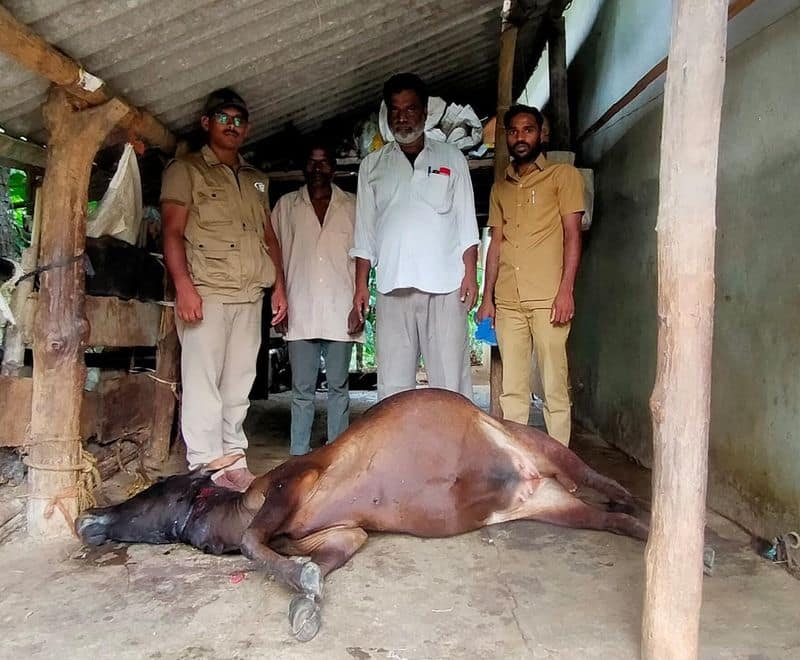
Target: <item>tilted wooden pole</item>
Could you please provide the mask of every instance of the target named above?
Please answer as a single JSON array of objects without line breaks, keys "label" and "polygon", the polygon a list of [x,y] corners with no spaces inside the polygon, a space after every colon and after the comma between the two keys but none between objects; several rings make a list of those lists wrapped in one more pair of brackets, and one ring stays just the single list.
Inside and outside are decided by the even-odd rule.
[{"label": "tilted wooden pole", "polygon": [[107,135],[131,110],[122,102],[114,100],[90,109],[80,110],[63,88],[52,88],[42,111],[49,134],[46,171],[42,188],[42,221],[39,265],[42,271],[34,330],[33,361],[33,388],[30,435],[26,442],[29,486],[28,529],[31,536],[52,538],[72,534],[71,524],[79,509],[79,497],[83,494],[80,476],[91,467],[84,462],[80,432],[80,413],[85,376],[84,349],[89,330],[84,309],[84,254],[89,180],[93,159]]},{"label": "tilted wooden pole", "polygon": [[162,311],[159,336],[156,348],[156,367],[150,442],[146,452],[150,467],[158,467],[168,459],[176,404],[178,399],[178,384],[180,373],[180,346],[177,334],[173,307],[164,307]]},{"label": "tilted wooden pole", "polygon": [[44,77],[90,105],[98,105],[115,98],[127,106],[127,114],[120,127],[129,129],[141,137],[144,141],[169,153],[174,152],[176,143],[174,135],[153,116],[136,108],[110,90],[103,81],[83,70],[79,64],[69,57],[57,50],[27,26],[19,21],[4,7],[0,6],[0,51],[30,70]]},{"label": "tilted wooden pole", "polygon": [[567,62],[566,53],[565,20],[563,14],[551,22],[548,48],[551,129],[550,134],[549,149],[553,151],[571,151],[572,147],[568,98]]},{"label": "tilted wooden pole", "polygon": [[719,132],[725,69],[727,0],[675,0],[664,103],[657,230],[658,254],[658,347],[656,383],[650,402],[654,432],[653,506],[650,538],[646,550],[646,582],[642,631],[642,656],[648,660],[690,660],[697,657],[700,609],[702,597],[703,551],[707,474],[714,292],[715,215]]},{"label": "tilted wooden pole", "polygon": [[[511,9],[511,3],[507,1],[504,5],[500,41],[497,93],[497,106],[495,136],[494,177],[495,182],[503,180],[509,160],[509,156],[503,123],[503,119],[512,102],[512,88],[517,32],[517,27],[507,21],[507,16]],[[499,398],[502,391],[502,362],[498,348],[494,345],[491,349],[490,366],[490,414],[499,418],[503,416],[499,402]]]}]

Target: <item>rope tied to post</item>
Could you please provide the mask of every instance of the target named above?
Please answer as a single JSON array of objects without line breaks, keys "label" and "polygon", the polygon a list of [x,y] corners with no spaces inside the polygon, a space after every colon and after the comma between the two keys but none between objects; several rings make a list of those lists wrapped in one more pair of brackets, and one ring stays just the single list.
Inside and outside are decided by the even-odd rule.
[{"label": "rope tied to post", "polygon": [[90,452],[83,448],[81,448],[81,463],[64,465],[44,464],[31,461],[27,456],[23,458],[23,463],[30,469],[54,472],[79,472],[76,484],[64,488],[53,496],[42,496],[28,495],[28,499],[38,499],[48,501],[43,513],[45,519],[50,519],[56,509],[61,513],[69,528],[74,532],[74,523],[65,505],[64,500],[76,499],[79,513],[97,506],[93,491],[101,484],[102,479],[97,466],[97,458]]}]

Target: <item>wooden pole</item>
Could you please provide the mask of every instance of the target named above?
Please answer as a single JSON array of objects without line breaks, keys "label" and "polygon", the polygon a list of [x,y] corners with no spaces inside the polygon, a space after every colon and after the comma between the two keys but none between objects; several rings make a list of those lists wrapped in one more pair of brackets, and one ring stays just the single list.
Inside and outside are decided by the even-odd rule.
[{"label": "wooden pole", "polygon": [[[508,19],[512,3],[507,0],[503,4],[498,73],[497,96],[497,106],[495,134],[494,182],[503,180],[509,161],[509,157],[504,128],[503,119],[512,102],[512,86],[517,33],[517,27],[510,23]],[[491,348],[490,361],[490,414],[498,418],[503,417],[499,402],[499,398],[502,391],[502,361],[497,346]]]},{"label": "wooden pole", "polygon": [[[4,7],[0,6],[0,51],[30,70],[63,87],[71,94],[83,100],[89,105],[98,105],[118,97],[102,80],[83,70],[81,66],[71,58],[57,50],[27,26],[19,21]],[[175,136],[151,114],[139,110],[123,99],[118,98],[118,102],[123,103],[127,108],[126,116],[120,125],[136,133],[145,141],[171,154],[175,149]]]},{"label": "wooden pole", "polygon": [[568,94],[567,63],[566,53],[565,22],[563,15],[552,21],[548,42],[549,79],[550,97],[550,137],[548,149],[554,151],[572,151]]},{"label": "wooden pole", "polygon": [[658,348],[656,381],[650,404],[654,430],[653,502],[651,532],[646,551],[646,581],[642,630],[642,657],[648,660],[690,660],[697,657],[700,609],[702,596],[703,550],[707,472],[714,292],[715,215],[719,132],[725,69],[727,0],[674,0],[671,39],[665,91],[661,148],[660,193],[657,225],[658,257]]},{"label": "wooden pole", "polygon": [[151,463],[161,465],[168,459],[177,397],[177,386],[179,378],[179,360],[180,350],[174,316],[173,307],[163,307],[162,312],[160,330],[156,350],[156,366],[151,435],[147,456]]},{"label": "wooden pole", "polygon": [[84,251],[89,178],[94,157],[106,136],[129,112],[129,107],[116,99],[90,109],[80,110],[73,99],[62,88],[52,88],[42,112],[49,134],[46,171],[42,188],[42,214],[40,267],[49,266],[41,275],[39,298],[34,326],[34,363],[30,436],[26,442],[29,486],[28,531],[34,537],[56,537],[72,534],[71,525],[79,509],[80,475],[87,467],[83,460],[80,433],[80,413],[85,374],[84,349],[89,330],[84,309]]}]

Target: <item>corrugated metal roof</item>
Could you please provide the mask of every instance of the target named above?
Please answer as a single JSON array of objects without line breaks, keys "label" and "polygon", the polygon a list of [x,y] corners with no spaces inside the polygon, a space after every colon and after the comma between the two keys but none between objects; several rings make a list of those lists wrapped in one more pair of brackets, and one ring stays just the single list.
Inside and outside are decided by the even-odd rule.
[{"label": "corrugated metal roof", "polygon": [[[194,123],[206,95],[215,88],[232,85],[251,105],[251,142],[275,133],[291,122],[299,132],[309,132],[326,119],[379,104],[382,82],[393,73],[404,70],[415,71],[428,81],[434,94],[487,109],[493,107],[501,4],[500,0],[397,0],[391,3],[356,0],[3,0],[2,4],[18,19],[137,105],[151,112],[170,128],[181,133]],[[5,57],[0,56],[0,123],[11,135],[24,135],[41,142],[45,141],[40,110],[49,83]]]}]

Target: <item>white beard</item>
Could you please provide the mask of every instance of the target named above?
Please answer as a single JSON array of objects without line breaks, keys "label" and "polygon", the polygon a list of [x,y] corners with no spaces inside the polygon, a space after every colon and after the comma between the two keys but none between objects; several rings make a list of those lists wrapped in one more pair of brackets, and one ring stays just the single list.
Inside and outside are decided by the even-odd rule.
[{"label": "white beard", "polygon": [[423,124],[409,133],[405,134],[401,134],[393,131],[393,135],[397,143],[405,145],[413,143],[420,138],[424,132],[425,128]]}]

